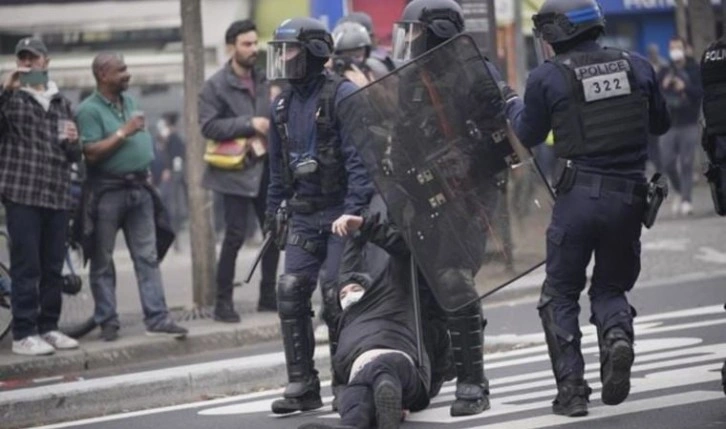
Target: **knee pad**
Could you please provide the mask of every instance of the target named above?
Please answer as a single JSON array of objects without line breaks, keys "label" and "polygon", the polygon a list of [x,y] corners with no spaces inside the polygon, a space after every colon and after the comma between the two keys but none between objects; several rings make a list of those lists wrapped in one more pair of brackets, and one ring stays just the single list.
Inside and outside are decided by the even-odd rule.
[{"label": "knee pad", "polygon": [[311,297],[315,284],[306,276],[285,274],[279,277],[278,288],[278,312],[281,318],[312,317]]}]

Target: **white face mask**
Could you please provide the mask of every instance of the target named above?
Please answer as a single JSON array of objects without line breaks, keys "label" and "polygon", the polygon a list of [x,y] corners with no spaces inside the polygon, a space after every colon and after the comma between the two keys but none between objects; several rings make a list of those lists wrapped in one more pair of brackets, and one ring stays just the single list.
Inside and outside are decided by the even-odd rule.
[{"label": "white face mask", "polygon": [[676,62],[681,61],[685,58],[685,54],[683,50],[677,49],[673,49],[675,50],[670,50],[670,57],[672,61]]},{"label": "white face mask", "polygon": [[341,299],[341,307],[344,311],[350,306],[355,303],[359,301],[364,296],[365,291],[353,291],[347,293],[345,297]]}]

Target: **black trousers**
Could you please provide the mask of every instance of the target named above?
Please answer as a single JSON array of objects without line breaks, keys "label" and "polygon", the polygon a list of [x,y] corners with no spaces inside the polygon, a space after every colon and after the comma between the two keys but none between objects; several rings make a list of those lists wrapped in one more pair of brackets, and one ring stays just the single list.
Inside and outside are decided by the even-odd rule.
[{"label": "black trousers", "polygon": [[65,253],[65,246],[68,224],[68,212],[64,210],[56,210],[14,203],[5,201],[8,233],[10,237],[10,250],[11,298],[13,318],[13,339],[18,340],[34,335],[46,333],[57,329],[61,308],[62,271]]},{"label": "black trousers", "polygon": [[417,411],[424,409],[429,404],[428,389],[424,384],[414,364],[403,355],[397,353],[383,354],[366,365],[356,375],[344,388],[339,399],[339,410],[341,417],[341,424],[361,429],[368,429],[376,426],[376,413],[373,396],[376,383],[383,378],[388,378],[398,383],[402,392],[402,408]]},{"label": "black trousers", "polygon": [[[265,195],[261,192],[258,197],[253,198],[230,194],[223,194],[224,213],[226,228],[217,269],[217,302],[231,302],[233,295],[233,283],[235,275],[236,262],[239,251],[245,241],[247,214],[250,205],[253,209],[261,227],[264,223],[266,206]],[[276,277],[279,258],[279,251],[275,246],[271,246],[263,257],[261,265],[262,270],[261,295],[266,287],[273,293],[276,286]]]}]

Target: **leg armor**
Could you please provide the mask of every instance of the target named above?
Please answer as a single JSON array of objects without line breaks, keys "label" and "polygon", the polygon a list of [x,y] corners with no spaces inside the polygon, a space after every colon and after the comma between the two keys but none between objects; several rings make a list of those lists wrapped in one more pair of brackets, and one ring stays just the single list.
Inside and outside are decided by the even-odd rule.
[{"label": "leg armor", "polygon": [[273,402],[272,408],[273,412],[281,414],[297,411],[304,411],[319,408],[323,405],[320,396],[320,384],[317,373],[314,367],[313,355],[315,346],[311,317],[313,316],[310,299],[315,283],[306,277],[291,275],[281,275],[278,286],[278,311],[280,315],[288,376],[288,384],[283,395],[284,399]]},{"label": "leg armor", "polygon": [[456,400],[451,406],[451,416],[471,415],[480,413],[489,408],[488,391],[488,381],[484,375],[483,358],[483,330],[485,324],[479,304],[475,303],[449,316],[448,322],[457,374]]}]

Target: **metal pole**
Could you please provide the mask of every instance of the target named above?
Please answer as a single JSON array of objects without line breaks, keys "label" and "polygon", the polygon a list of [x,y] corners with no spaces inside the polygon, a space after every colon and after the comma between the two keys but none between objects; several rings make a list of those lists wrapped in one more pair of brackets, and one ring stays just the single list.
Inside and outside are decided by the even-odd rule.
[{"label": "metal pole", "polygon": [[415,324],[415,330],[417,350],[417,366],[421,366],[423,362],[423,355],[424,341],[422,331],[422,325],[421,306],[419,294],[418,269],[412,252],[411,255],[410,261],[411,271],[411,280],[413,304]]}]

